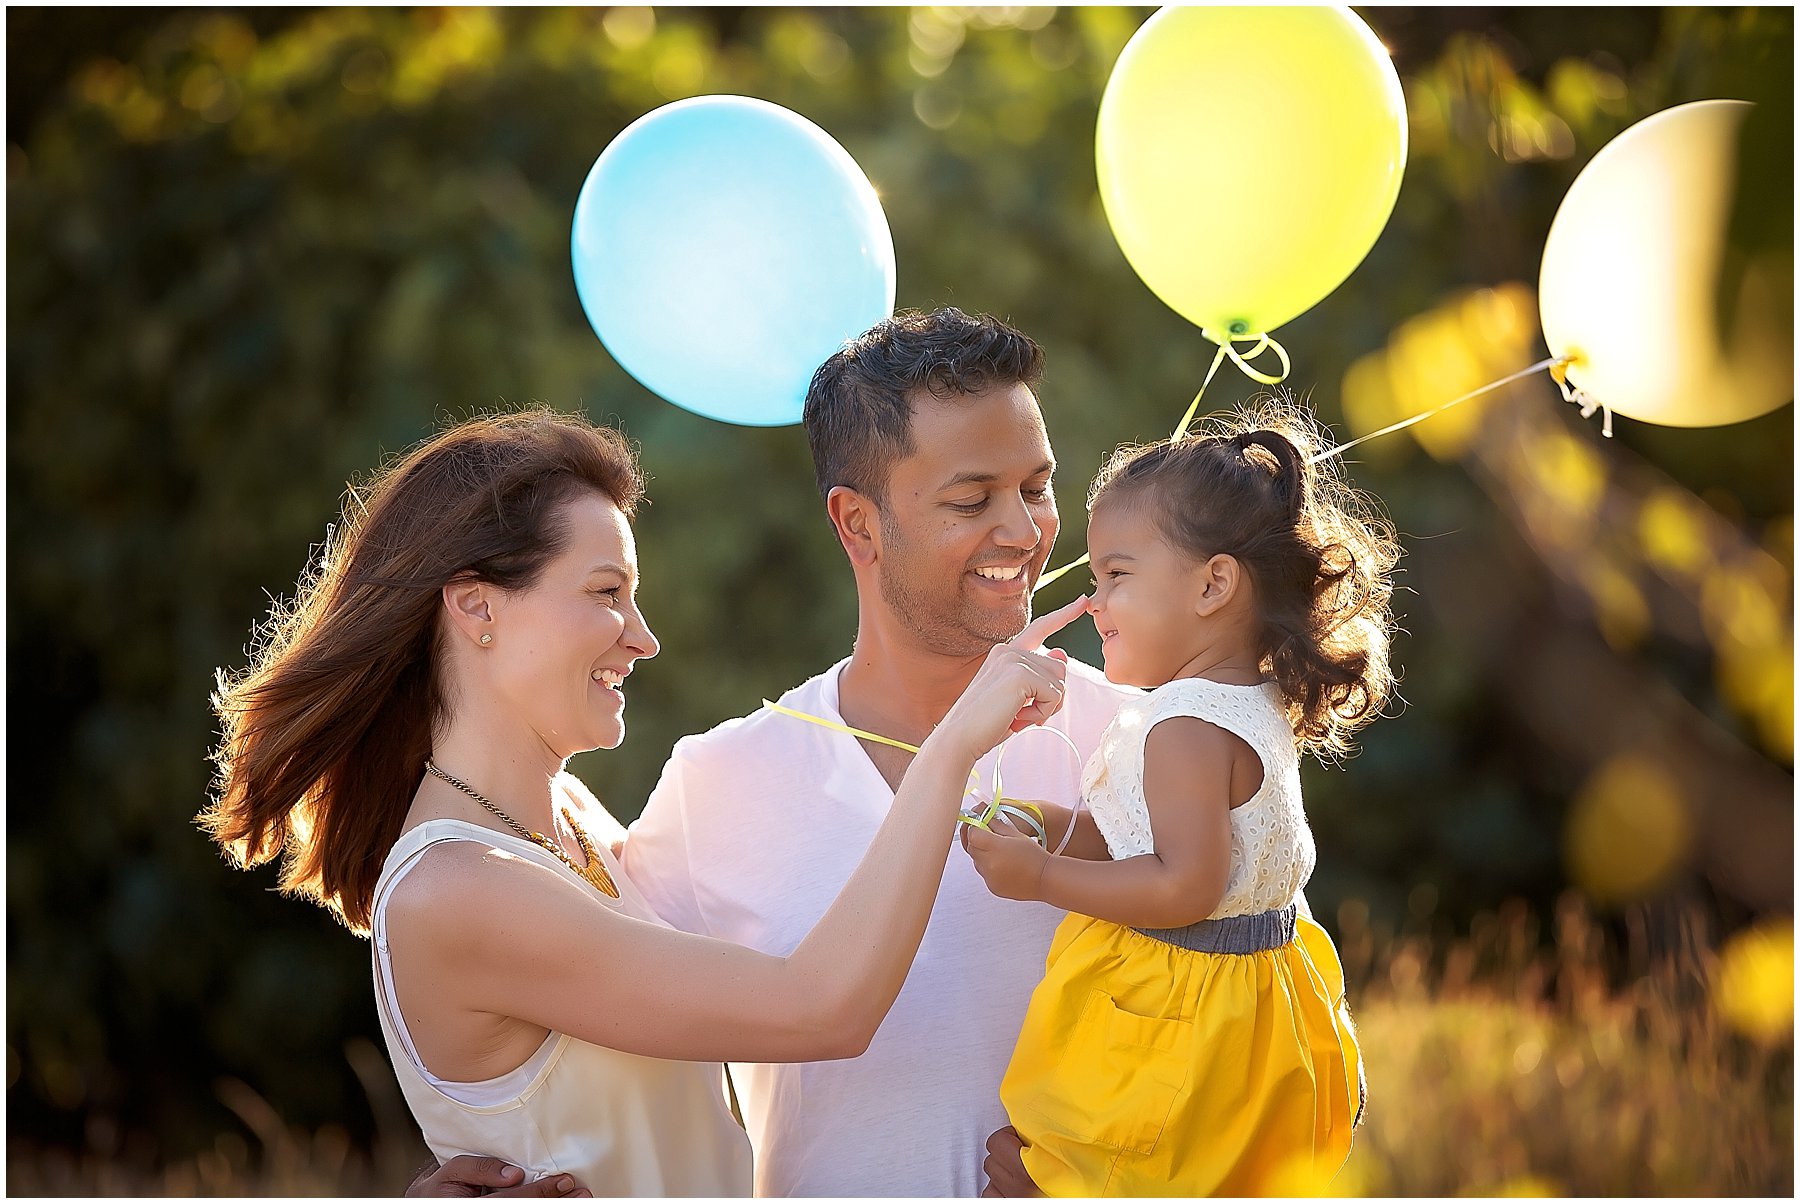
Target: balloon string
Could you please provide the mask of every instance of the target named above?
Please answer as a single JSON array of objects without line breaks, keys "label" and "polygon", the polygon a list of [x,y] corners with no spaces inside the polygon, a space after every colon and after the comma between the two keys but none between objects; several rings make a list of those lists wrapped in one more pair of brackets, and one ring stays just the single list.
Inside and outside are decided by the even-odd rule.
[{"label": "balloon string", "polygon": [[[1003,798],[1001,791],[1001,762],[1004,752],[1004,742],[1001,753],[995,759],[992,796],[981,813],[959,813],[957,821],[988,830],[997,815],[1005,815],[1023,821],[1033,829],[1039,844],[1049,848],[1042,809],[1028,801]],[[794,709],[763,699],[762,704],[767,709],[823,727],[914,753],[921,751],[917,746]],[[1068,828],[1054,853],[1060,853],[1072,837],[1082,805],[1079,799],[1072,811]],[[1044,728],[1063,740],[1080,757],[1069,736],[1054,728]],[[969,777],[979,784],[979,774],[972,769]],[[977,787],[971,786],[963,792],[965,799]]]},{"label": "balloon string", "polygon": [[[1186,436],[1190,424],[1211,381],[1226,357],[1229,347],[1229,343],[1221,344],[1197,393],[1171,435],[1171,441],[1178,441]],[[1059,574],[1067,569],[1058,571]]]},{"label": "balloon string", "polygon": [[[762,705],[767,709],[820,726],[916,754],[920,752],[919,746],[887,737],[835,721],[783,706],[763,698]],[[979,781],[978,775],[971,769],[971,778]]]},{"label": "balloon string", "polygon": [[[1364,442],[1408,428],[1456,406],[1547,368],[1555,375],[1559,368],[1570,362],[1568,357],[1550,357],[1501,379],[1480,387],[1434,408],[1348,442],[1311,458],[1310,463],[1319,463],[1333,458]],[[1590,407],[1582,413],[1584,417],[1593,412]],[[1610,420],[1605,431],[1610,438]],[[1568,385],[1564,384],[1565,396],[1568,396]]]},{"label": "balloon string", "polygon": [[[1266,385],[1274,385],[1284,380],[1291,370],[1291,362],[1285,349],[1265,333],[1238,336],[1230,335],[1221,336],[1209,329],[1202,329],[1203,336],[1216,343],[1219,348],[1198,391],[1171,435],[1171,443],[1185,438],[1206,391],[1223,362],[1229,358],[1250,378]],[[1034,596],[1069,572],[1089,562],[1088,554],[1084,554],[1078,559],[1041,575],[1033,589]],[[1270,375],[1254,369],[1247,361],[1271,349],[1282,364],[1280,375]],[[1255,346],[1246,353],[1240,353],[1233,344],[1238,342],[1255,342]]]},{"label": "balloon string", "polygon": [[1033,590],[1034,595],[1048,586],[1069,572],[1089,562],[1089,555],[1085,553],[1080,558],[1065,565],[1041,575]]},{"label": "balloon string", "polygon": [[[1285,349],[1265,333],[1254,335],[1220,335],[1209,329],[1202,329],[1203,336],[1217,344],[1219,348],[1196,394],[1172,433],[1170,442],[1176,442],[1186,437],[1206,391],[1223,362],[1229,358],[1250,378],[1266,385],[1274,385],[1284,380],[1291,370],[1291,362]],[[1076,568],[1089,562],[1089,556],[1084,554],[1078,559],[1041,575],[1033,589],[1034,595]],[[1280,375],[1270,375],[1254,369],[1248,362],[1266,350],[1274,351],[1281,364]],[[1238,342],[1254,342],[1255,346],[1246,353],[1240,353],[1233,344]]]},{"label": "balloon string", "polygon": [[[1291,370],[1291,362],[1285,349],[1265,332],[1254,335],[1219,335],[1211,329],[1202,329],[1203,336],[1217,344],[1219,348],[1198,392],[1172,434],[1171,441],[1178,441],[1185,437],[1206,390],[1224,359],[1228,357],[1247,377],[1266,385],[1275,385],[1286,379]],[[1282,366],[1278,375],[1267,374],[1252,367],[1248,361],[1266,351],[1273,351]],[[1248,352],[1240,353],[1234,343],[1252,341],[1256,344]]]},{"label": "balloon string", "polygon": [[762,705],[773,711],[885,745],[917,754],[921,749],[917,746],[783,706],[763,698]]},{"label": "balloon string", "polygon": [[[1480,387],[1441,405],[1350,441],[1311,458],[1310,463],[1319,463],[1339,456],[1360,444],[1408,428],[1457,406],[1543,370],[1550,372],[1566,400],[1578,405],[1582,418],[1588,418],[1598,409],[1602,415],[1602,435],[1607,438],[1613,438],[1612,410],[1569,383],[1565,369],[1574,359],[1570,356],[1552,356],[1505,377]],[[1289,373],[1290,363],[1287,353],[1278,343],[1263,334],[1219,341],[1219,350],[1198,392],[1171,436],[1172,442],[1184,438],[1207,388],[1222,362],[1227,356],[1252,378],[1268,384],[1279,383]],[[1269,377],[1250,368],[1244,361],[1261,353],[1265,348],[1274,350],[1283,365],[1281,377]],[[1079,559],[1042,575],[1034,587],[1034,595],[1074,569],[1090,561],[1085,553]],[[1232,345],[1233,340],[1247,342],[1253,339],[1258,343],[1246,355],[1240,355]],[[1211,331],[1204,331],[1209,340],[1215,337]]]}]

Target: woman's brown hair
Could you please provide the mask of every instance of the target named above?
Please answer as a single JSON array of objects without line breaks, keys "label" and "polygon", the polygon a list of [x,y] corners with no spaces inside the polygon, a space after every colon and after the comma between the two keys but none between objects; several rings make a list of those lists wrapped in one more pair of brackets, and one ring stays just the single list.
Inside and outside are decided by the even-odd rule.
[{"label": "woman's brown hair", "polygon": [[353,485],[323,556],[302,575],[293,604],[277,603],[259,633],[249,667],[233,677],[222,671],[212,701],[222,727],[214,795],[198,822],[243,869],[285,854],[280,888],[319,901],[355,932],[367,932],[374,889],[386,855],[398,838],[447,704],[436,656],[442,586],[467,576],[511,590],[530,587],[568,539],[564,504],[590,490],[606,495],[629,517],[642,497],[643,479],[633,450],[620,434],[576,416],[538,409],[465,421],[409,450],[360,488]]},{"label": "woman's brown hair", "polygon": [[1179,552],[1203,560],[1222,553],[1238,560],[1252,581],[1261,619],[1259,658],[1280,687],[1299,746],[1326,759],[1350,752],[1353,733],[1376,718],[1394,686],[1388,653],[1394,624],[1390,610],[1391,576],[1400,554],[1394,531],[1369,497],[1350,488],[1336,474],[1336,461],[1317,461],[1326,444],[1316,424],[1296,406],[1267,398],[1256,408],[1208,424],[1179,440],[1120,449],[1101,470],[1089,490],[1089,510],[1103,501],[1149,506],[1162,536]]}]

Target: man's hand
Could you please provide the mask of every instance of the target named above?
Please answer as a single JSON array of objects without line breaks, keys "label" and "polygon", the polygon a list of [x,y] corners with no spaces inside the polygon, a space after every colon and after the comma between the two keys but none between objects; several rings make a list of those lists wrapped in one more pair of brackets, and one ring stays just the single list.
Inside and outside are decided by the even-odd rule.
[{"label": "man's hand", "polygon": [[591,1197],[592,1193],[572,1176],[564,1174],[527,1181],[523,1169],[495,1158],[459,1154],[443,1165],[431,1164],[424,1168],[404,1193],[407,1197],[470,1197],[488,1195],[523,1197]]},{"label": "man's hand", "polygon": [[981,1193],[981,1197],[1039,1197],[1043,1194],[1026,1172],[1021,1159],[1022,1143],[1014,1128],[1009,1126],[992,1133],[985,1144],[988,1151],[983,1168],[989,1182]]}]

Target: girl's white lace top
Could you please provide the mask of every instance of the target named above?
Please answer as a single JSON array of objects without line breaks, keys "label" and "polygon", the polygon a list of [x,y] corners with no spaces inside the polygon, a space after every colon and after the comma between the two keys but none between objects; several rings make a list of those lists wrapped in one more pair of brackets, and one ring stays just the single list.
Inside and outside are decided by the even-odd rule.
[{"label": "girl's white lace top", "polygon": [[1234,734],[1249,744],[1263,762],[1263,784],[1250,800],[1230,811],[1230,867],[1225,892],[1211,919],[1252,914],[1284,907],[1295,899],[1314,868],[1317,853],[1302,805],[1297,748],[1275,683],[1236,686],[1195,678],[1177,679],[1123,705],[1084,769],[1083,797],[1115,861],[1155,851],[1143,780],[1146,738],[1154,725],[1174,716],[1195,716]]}]

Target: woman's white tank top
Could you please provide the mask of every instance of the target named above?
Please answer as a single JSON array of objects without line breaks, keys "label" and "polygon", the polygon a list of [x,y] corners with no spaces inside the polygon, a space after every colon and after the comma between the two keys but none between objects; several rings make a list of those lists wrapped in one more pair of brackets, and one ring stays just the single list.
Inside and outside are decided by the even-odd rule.
[{"label": "woman's white tank top", "polygon": [[[748,1196],[751,1191],[751,1155],[747,1136],[726,1107],[721,1065],[656,1059],[590,1044],[554,1030],[526,1063],[505,1075],[478,1083],[448,1083],[427,1072],[415,1050],[393,989],[385,923],[385,905],[393,887],[432,845],[446,841],[471,841],[547,865],[591,893],[593,888],[546,850],[530,842],[458,820],[431,820],[404,834],[389,853],[372,902],[371,933],[375,993],[381,1026],[398,1081],[427,1143],[440,1162],[462,1153],[496,1156],[525,1169],[529,1178],[565,1173],[578,1177],[596,1196]],[[604,845],[595,846],[621,894],[608,904],[637,919],[662,924]]]}]

